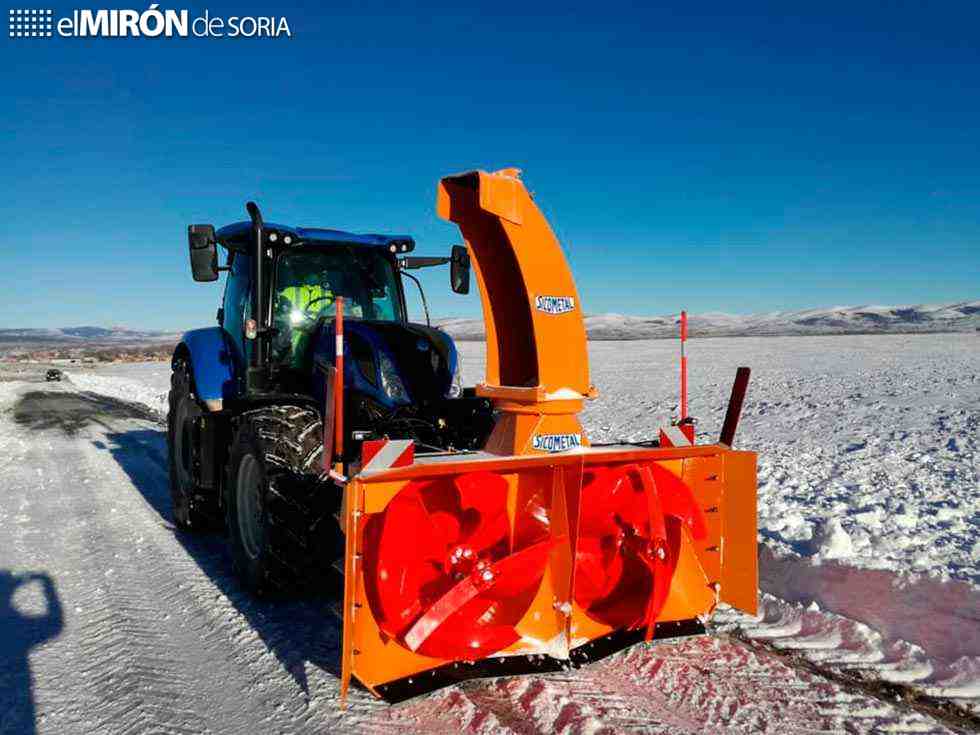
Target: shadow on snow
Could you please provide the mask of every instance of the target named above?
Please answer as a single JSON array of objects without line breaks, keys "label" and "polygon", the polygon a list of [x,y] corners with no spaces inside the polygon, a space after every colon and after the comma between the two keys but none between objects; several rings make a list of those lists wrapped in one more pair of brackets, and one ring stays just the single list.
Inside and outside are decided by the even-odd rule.
[{"label": "shadow on snow", "polygon": [[333,613],[331,600],[323,596],[306,599],[259,599],[250,594],[237,579],[221,533],[189,533],[178,530],[173,524],[167,465],[166,433],[161,430],[137,429],[131,431],[107,433],[108,447],[97,441],[98,448],[107,449],[148,503],[160,516],[190,556],[243,616],[304,692],[309,693],[305,668],[307,661],[339,678],[340,671],[341,623]]},{"label": "shadow on snow", "polygon": [[[49,575],[42,573],[15,574],[8,570],[0,569],[0,732],[30,735],[36,732],[33,678],[30,670],[29,655],[31,649],[58,636],[63,629],[64,621],[62,607],[53,581]],[[17,600],[20,590],[29,602],[43,601],[43,612],[28,612],[21,609],[25,604]],[[39,607],[32,603],[31,608]]]}]

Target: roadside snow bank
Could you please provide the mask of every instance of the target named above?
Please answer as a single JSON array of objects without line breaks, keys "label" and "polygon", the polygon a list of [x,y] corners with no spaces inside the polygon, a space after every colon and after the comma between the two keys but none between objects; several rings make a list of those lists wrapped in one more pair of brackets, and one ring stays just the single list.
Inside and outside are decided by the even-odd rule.
[{"label": "roadside snow bank", "polygon": [[165,419],[168,409],[169,374],[166,388],[161,390],[158,381],[148,381],[91,371],[73,371],[65,373],[71,382],[82,391],[95,393],[130,402],[143,404]]},{"label": "roadside snow bank", "polygon": [[[980,698],[980,594],[972,583],[923,575],[897,574],[891,570],[859,568],[836,561],[826,561],[817,556],[810,560],[778,555],[764,545],[760,552],[760,586],[767,594],[763,595],[763,618],[785,617],[792,609],[818,611],[833,620],[848,620],[841,625],[858,624],[873,631],[875,637],[868,656],[879,656],[895,665],[875,670],[886,680],[911,684],[932,695],[975,699]],[[793,642],[790,648],[807,649],[806,640]],[[801,630],[792,630],[779,635],[802,635]]]},{"label": "roadside snow bank", "polygon": [[[785,600],[765,593],[761,596],[759,616],[751,617],[725,606],[715,614],[711,625],[715,631],[735,633],[799,655],[826,670],[851,674],[859,672],[870,678],[911,687],[928,695],[956,700],[966,709],[976,711],[980,703],[980,657],[963,655],[938,656],[919,645],[883,632],[892,620],[908,613],[909,609],[882,610],[873,625],[823,609],[815,602]],[[975,623],[966,610],[966,614],[937,620],[936,625],[953,624],[960,631],[966,625],[968,636],[975,636]],[[926,615],[914,610],[917,626],[926,627]],[[890,632],[910,631],[901,624]],[[882,616],[889,620],[882,626]]]},{"label": "roadside snow bank", "polygon": [[[736,366],[749,364],[753,372],[735,445],[759,454],[760,585],[763,591],[805,611],[811,604],[866,625],[879,635],[881,651],[904,649],[910,657],[890,675],[910,677],[927,692],[930,686],[968,696],[980,683],[980,336],[951,334],[922,336],[862,336],[795,338],[689,340],[691,413],[698,418],[699,443],[717,440]],[[668,342],[594,343],[591,348],[592,374],[601,396],[583,414],[586,432],[595,441],[648,439],[676,412],[678,345]],[[805,619],[803,614],[766,622],[778,635],[808,635],[791,629]],[[805,645],[830,645],[818,636]]]}]

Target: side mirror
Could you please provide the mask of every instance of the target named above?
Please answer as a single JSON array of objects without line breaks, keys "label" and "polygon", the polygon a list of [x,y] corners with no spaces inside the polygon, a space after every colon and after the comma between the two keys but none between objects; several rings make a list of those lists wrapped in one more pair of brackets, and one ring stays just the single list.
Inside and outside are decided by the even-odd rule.
[{"label": "side mirror", "polygon": [[469,293],[470,283],[470,258],[466,246],[460,245],[454,245],[452,248],[451,261],[451,270],[450,274],[451,288],[453,292],[464,295]]},{"label": "side mirror", "polygon": [[200,282],[208,282],[217,280],[219,272],[216,247],[215,230],[212,225],[206,224],[202,225],[189,225],[188,233],[191,267],[194,280]]}]

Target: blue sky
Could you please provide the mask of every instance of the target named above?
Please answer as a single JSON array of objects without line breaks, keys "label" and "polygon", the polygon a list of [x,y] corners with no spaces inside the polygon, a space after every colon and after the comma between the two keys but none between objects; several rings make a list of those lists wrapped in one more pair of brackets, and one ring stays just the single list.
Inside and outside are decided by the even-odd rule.
[{"label": "blue sky", "polygon": [[[177,329],[211,322],[221,288],[190,281],[185,242],[186,223],[241,220],[245,198],[256,198],[273,222],[415,234],[421,254],[439,254],[459,239],[454,227],[434,216],[434,189],[439,175],[470,168],[520,167],[566,248],[587,311],[653,314],[676,310],[750,312],[857,303],[907,303],[980,298],[980,5],[892,3],[620,5],[614,2],[582,4],[365,4],[313,8],[223,1],[208,7],[212,15],[286,15],[292,39],[20,39],[4,36],[0,48],[2,197],[0,327],[94,324]],[[424,277],[433,313],[478,315],[478,298],[453,296],[443,270]],[[69,14],[74,6],[54,4],[55,17]]]}]

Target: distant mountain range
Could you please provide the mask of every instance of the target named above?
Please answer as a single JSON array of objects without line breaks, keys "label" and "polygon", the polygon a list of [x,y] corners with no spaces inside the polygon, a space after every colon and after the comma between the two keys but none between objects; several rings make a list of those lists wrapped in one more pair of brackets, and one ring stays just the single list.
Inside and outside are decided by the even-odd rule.
[{"label": "distant mountain range", "polygon": [[[902,306],[863,305],[744,315],[710,313],[689,315],[690,334],[694,337],[723,336],[762,336],[955,332],[980,332],[980,300],[976,301]],[[8,349],[50,347],[117,347],[176,343],[181,332],[166,330],[139,330],[121,327],[80,326],[48,329],[0,329],[0,346]],[[677,337],[679,314],[644,317],[616,314],[600,314],[585,317],[586,327],[590,340],[633,340]],[[483,318],[443,318],[434,320],[434,324],[461,341],[484,339]]]},{"label": "distant mountain range", "polygon": [[74,346],[136,344],[176,342],[179,337],[179,332],[159,330],[138,330],[121,327],[110,327],[80,326],[79,327],[24,329],[0,329],[0,345],[13,346],[61,346],[70,347]]},{"label": "distant mountain range", "polygon": [[[766,336],[951,332],[967,332],[980,331],[980,301],[900,306],[883,306],[879,305],[847,306],[745,315],[735,315],[720,313],[689,314],[689,330],[692,337],[723,336]],[[593,340],[620,340],[667,338],[677,337],[679,314],[646,317],[615,314],[588,315],[585,320],[588,337]],[[482,340],[484,335],[483,319],[445,318],[434,322],[458,340]]]}]

